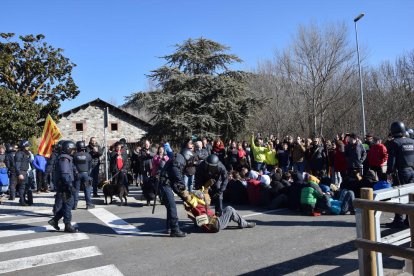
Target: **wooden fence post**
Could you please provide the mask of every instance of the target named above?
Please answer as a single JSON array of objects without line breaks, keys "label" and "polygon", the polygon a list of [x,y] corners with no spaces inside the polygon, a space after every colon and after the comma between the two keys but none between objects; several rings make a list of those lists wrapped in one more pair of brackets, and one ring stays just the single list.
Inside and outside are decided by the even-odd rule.
[{"label": "wooden fence post", "polygon": [[[362,209],[362,238],[368,240],[375,242],[375,229],[374,210]],[[364,275],[377,275],[376,260],[376,256],[374,251],[370,251],[364,250],[363,253],[363,261],[365,265],[364,268]],[[373,188],[361,188],[361,198],[368,200],[373,200]]]},{"label": "wooden fence post", "polygon": [[[412,215],[407,215],[409,220],[410,229],[411,239],[410,247],[413,248],[414,248],[414,216]],[[410,193],[409,196],[409,204],[414,204],[414,193]],[[414,271],[414,260],[411,260],[411,273],[413,273]]]}]

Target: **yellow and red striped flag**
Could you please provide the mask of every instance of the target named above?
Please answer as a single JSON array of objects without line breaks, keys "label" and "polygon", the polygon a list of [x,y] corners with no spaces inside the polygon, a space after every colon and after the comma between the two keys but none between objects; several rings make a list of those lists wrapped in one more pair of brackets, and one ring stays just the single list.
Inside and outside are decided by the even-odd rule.
[{"label": "yellow and red striped flag", "polygon": [[40,144],[39,145],[38,150],[38,154],[49,158],[52,152],[52,145],[54,145],[62,136],[62,135],[59,129],[56,124],[53,120],[49,114],[46,119],[45,125],[43,131]]}]

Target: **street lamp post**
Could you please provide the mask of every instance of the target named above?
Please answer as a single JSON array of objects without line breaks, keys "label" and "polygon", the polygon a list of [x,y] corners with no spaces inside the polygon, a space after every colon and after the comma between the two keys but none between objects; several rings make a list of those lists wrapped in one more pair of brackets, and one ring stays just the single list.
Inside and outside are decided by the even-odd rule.
[{"label": "street lamp post", "polygon": [[357,57],[359,69],[360,90],[361,98],[361,102],[362,122],[362,127],[363,135],[365,138],[366,132],[365,118],[364,103],[364,97],[363,88],[362,77],[360,60],[359,49],[358,40],[357,25],[357,21],[359,21],[364,15],[364,13],[359,14],[354,20],[355,26],[356,42],[357,52]]}]

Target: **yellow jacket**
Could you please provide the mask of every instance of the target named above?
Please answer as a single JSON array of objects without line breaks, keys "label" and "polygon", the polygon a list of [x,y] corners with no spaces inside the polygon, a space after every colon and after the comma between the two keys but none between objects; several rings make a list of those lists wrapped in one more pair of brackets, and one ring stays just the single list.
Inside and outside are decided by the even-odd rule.
[{"label": "yellow jacket", "polygon": [[266,147],[260,146],[256,146],[254,141],[254,137],[252,134],[250,144],[253,153],[254,159],[254,161],[258,162],[262,162],[262,163],[266,162],[266,152],[268,152],[268,148]]}]

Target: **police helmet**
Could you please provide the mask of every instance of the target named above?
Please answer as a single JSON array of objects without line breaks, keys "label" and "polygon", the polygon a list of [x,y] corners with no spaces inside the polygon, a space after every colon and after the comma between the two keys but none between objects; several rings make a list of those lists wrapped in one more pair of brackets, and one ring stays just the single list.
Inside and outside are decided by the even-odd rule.
[{"label": "police helmet", "polygon": [[67,140],[61,140],[59,141],[58,141],[55,147],[55,150],[60,153],[62,151],[62,147],[63,143]]},{"label": "police helmet", "polygon": [[207,171],[212,174],[214,174],[218,172],[218,168],[219,160],[218,156],[214,154],[210,154],[205,161]]},{"label": "police helmet", "polygon": [[390,130],[393,137],[400,137],[404,135],[406,130],[405,131],[405,126],[403,122],[396,121],[391,124]]},{"label": "police helmet", "polygon": [[62,150],[61,148],[62,153],[70,155],[72,154],[73,150],[76,150],[76,146],[74,142],[69,140],[70,141],[64,141],[62,144]]},{"label": "police helmet", "polygon": [[86,149],[86,145],[84,141],[77,141],[76,143],[76,147],[78,151],[84,150]]},{"label": "police helmet", "polygon": [[413,140],[414,136],[414,130],[412,128],[408,128],[410,129],[407,129],[407,137],[412,138]]},{"label": "police helmet", "polygon": [[20,140],[19,147],[20,148],[22,149],[26,147],[30,147],[31,145],[29,141],[27,140],[22,140],[21,142]]},{"label": "police helmet", "polygon": [[187,162],[193,157],[193,152],[189,149],[187,148],[183,148],[180,153],[181,153],[181,154]]},{"label": "police helmet", "polygon": [[14,145],[10,144],[6,144],[5,146],[6,152],[7,153],[15,152],[15,148]]}]

